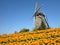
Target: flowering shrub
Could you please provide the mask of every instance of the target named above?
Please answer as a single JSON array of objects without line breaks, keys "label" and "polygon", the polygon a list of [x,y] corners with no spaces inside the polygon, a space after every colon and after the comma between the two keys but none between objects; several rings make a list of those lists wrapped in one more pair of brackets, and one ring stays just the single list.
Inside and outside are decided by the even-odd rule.
[{"label": "flowering shrub", "polygon": [[0,45],[60,45],[60,28],[56,28],[54,29],[49,29],[37,31],[39,30],[36,31],[30,32],[23,32],[14,34],[10,34],[2,35],[0,37]]}]

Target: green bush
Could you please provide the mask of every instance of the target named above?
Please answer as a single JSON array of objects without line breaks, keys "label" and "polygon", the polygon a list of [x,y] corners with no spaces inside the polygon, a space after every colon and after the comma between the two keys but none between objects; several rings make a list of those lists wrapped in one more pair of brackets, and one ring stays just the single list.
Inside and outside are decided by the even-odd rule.
[{"label": "green bush", "polygon": [[24,28],[22,29],[21,30],[20,32],[29,32],[29,29]]}]

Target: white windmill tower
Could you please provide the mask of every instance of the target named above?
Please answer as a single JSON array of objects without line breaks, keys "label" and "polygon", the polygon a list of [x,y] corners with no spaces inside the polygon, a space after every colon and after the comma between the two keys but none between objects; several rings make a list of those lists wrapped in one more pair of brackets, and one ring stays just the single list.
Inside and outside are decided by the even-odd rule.
[{"label": "white windmill tower", "polygon": [[35,16],[35,23],[36,21],[35,28],[36,29],[42,28],[41,29],[43,28],[45,29],[49,28],[49,25],[46,20],[45,15],[41,12],[42,6],[39,8],[38,7],[38,1],[36,0],[36,10],[33,16],[34,18]]}]

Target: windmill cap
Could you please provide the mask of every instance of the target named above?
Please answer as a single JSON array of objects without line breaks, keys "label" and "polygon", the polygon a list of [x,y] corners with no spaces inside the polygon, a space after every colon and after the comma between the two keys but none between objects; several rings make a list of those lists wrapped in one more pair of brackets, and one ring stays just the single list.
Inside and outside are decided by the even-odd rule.
[{"label": "windmill cap", "polygon": [[42,13],[37,14],[45,17],[46,16]]}]

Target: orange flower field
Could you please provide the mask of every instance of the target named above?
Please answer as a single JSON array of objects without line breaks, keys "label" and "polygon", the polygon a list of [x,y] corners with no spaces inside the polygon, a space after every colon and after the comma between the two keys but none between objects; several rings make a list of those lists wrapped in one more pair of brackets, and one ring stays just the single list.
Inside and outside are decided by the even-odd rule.
[{"label": "orange flower field", "polygon": [[14,34],[10,34],[2,35],[0,37],[0,45],[60,45],[60,28],[55,28],[51,29],[41,30],[38,30],[30,32],[23,32]]}]

